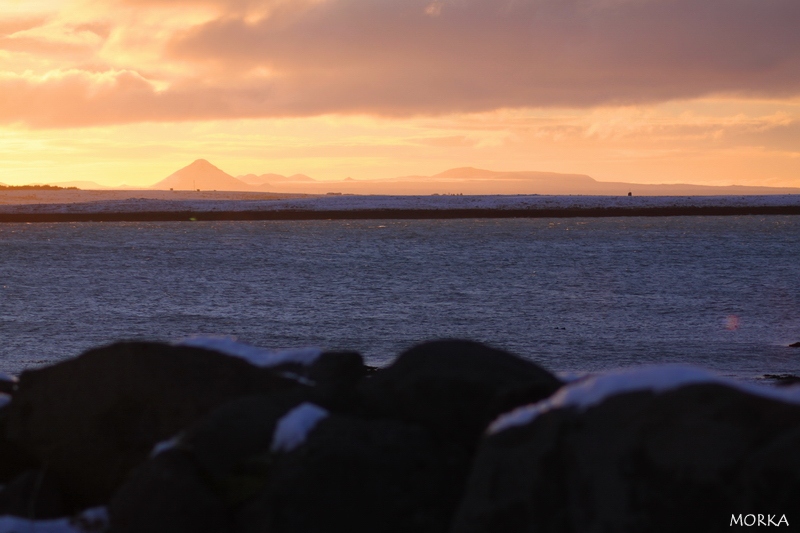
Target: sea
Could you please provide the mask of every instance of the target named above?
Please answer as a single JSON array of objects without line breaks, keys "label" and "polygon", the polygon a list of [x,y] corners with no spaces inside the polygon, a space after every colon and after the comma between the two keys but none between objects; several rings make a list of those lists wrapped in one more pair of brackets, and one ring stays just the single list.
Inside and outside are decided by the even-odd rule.
[{"label": "sea", "polygon": [[0,224],[0,370],[12,374],[73,357],[88,349],[123,340],[178,341],[196,336],[223,336],[265,348],[315,347],[359,351],[369,365],[386,366],[405,350],[427,340],[450,338],[470,339],[504,349],[561,374],[578,375],[640,365],[674,363],[696,365],[736,379],[757,380],[768,374],[800,374],[800,349],[788,345],[800,341],[800,216],[740,216],[736,217],[626,217],[622,218],[204,222],[109,222]]}]

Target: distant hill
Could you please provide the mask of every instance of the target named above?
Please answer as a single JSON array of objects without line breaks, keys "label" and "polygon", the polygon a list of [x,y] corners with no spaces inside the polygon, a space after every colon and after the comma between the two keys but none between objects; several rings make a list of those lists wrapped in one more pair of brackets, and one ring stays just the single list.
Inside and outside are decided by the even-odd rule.
[{"label": "distant hill", "polygon": [[531,194],[554,195],[598,195],[621,196],[630,193],[636,196],[688,196],[800,194],[800,188],[737,186],[709,186],[686,184],[644,184],[598,181],[587,175],[531,171],[504,172],[467,167],[455,168],[430,176],[406,176],[384,179],[369,179],[315,180],[301,173],[288,177],[278,174],[250,174],[233,177],[201,158],[150,187],[154,189],[238,191],[314,194],[338,193],[351,194],[417,195],[440,194]]},{"label": "distant hill", "polygon": [[800,188],[744,186],[715,186],[684,184],[644,184],[621,182],[603,182],[582,174],[570,174],[530,171],[504,172],[465,167],[450,169],[431,176],[406,176],[372,182],[387,184],[382,186],[384,190],[401,189],[420,194],[424,191],[443,192],[435,189],[446,189],[446,193],[481,194],[533,194],[556,195],[606,195],[615,196],[631,194],[645,196],[690,196],[800,194]]},{"label": "distant hill", "polygon": [[272,192],[275,188],[274,183],[283,184],[291,187],[294,184],[306,184],[317,183],[315,180],[303,174],[296,174],[288,177],[278,174],[248,174],[235,177],[223,171],[203,158],[199,159],[149,187],[151,189],[165,190],[169,189],[180,190],[201,190],[263,192]]},{"label": "distant hill", "polygon": [[[63,188],[77,187],[82,190],[149,190],[204,191],[256,192],[287,194],[324,194],[331,193],[377,195],[420,195],[443,194],[488,195],[516,195],[520,194],[618,196],[631,194],[635,196],[712,196],[800,194],[800,188],[757,186],[716,186],[685,184],[648,184],[599,181],[587,175],[536,171],[497,171],[468,167],[453,168],[430,176],[416,175],[376,179],[346,177],[339,180],[316,180],[304,174],[284,175],[273,173],[232,176],[204,159],[198,159],[149,187],[141,187],[121,185],[113,187],[105,186],[89,181],[73,181],[51,182],[45,185]],[[41,187],[42,183],[28,184]]]},{"label": "distant hill", "polygon": [[[282,181],[296,182],[314,182],[318,180],[316,180],[304,174],[299,174],[299,173],[287,177]],[[283,180],[276,180],[281,181]]]},{"label": "distant hill", "polygon": [[464,167],[447,170],[429,177],[434,180],[456,181],[494,180],[509,181],[558,181],[563,182],[568,181],[573,184],[582,184],[587,185],[593,183],[598,183],[594,179],[587,175],[557,173],[551,172],[529,171],[506,172],[486,170],[469,167]]},{"label": "distant hill", "polygon": [[241,175],[236,177],[236,178],[245,183],[252,185],[267,185],[271,183],[296,182],[314,182],[317,181],[303,174],[295,174],[288,177],[283,175],[272,173],[267,173],[259,176],[254,174]]},{"label": "distant hill", "polygon": [[236,180],[237,179],[247,184],[252,185],[261,185],[269,182],[269,179],[264,178],[271,175],[269,174],[265,174],[261,176],[254,174],[248,174],[246,175],[242,175],[236,176]]},{"label": "distant hill", "polygon": [[233,191],[253,191],[259,189],[226,173],[204,159],[199,159],[175,172],[166,178],[152,185],[149,189],[156,189],[193,190],[197,189],[204,190]]}]

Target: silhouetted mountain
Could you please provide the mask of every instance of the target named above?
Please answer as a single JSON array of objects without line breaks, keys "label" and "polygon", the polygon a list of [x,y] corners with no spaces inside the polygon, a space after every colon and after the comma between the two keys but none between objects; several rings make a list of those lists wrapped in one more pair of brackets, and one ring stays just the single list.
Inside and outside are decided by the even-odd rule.
[{"label": "silhouetted mountain", "polygon": [[269,180],[263,180],[255,174],[249,174],[236,176],[236,179],[248,184],[254,185],[258,185],[263,183]]},{"label": "silhouetted mountain", "polygon": [[356,194],[418,195],[433,194],[514,194],[573,195],[603,195],[618,196],[630,193],[636,196],[685,196],[720,195],[800,194],[800,188],[739,186],[712,186],[685,184],[643,184],[598,181],[587,175],[529,171],[502,172],[468,167],[455,168],[430,176],[406,176],[384,179],[348,179],[319,181],[302,174],[287,177],[279,174],[247,174],[236,178],[224,172],[207,161],[200,159],[149,188],[153,189],[241,191],[318,194],[333,192]]},{"label": "silhouetted mountain", "polygon": [[179,170],[150,187],[152,189],[199,190],[242,191],[252,191],[258,189],[224,172],[204,159],[199,159]]}]

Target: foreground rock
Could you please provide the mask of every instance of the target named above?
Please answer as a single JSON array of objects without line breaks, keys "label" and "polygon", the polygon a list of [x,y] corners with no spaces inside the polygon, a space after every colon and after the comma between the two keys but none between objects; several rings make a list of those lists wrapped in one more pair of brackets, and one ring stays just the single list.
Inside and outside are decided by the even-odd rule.
[{"label": "foreground rock", "polygon": [[421,428],[431,437],[441,452],[439,477],[446,479],[446,483],[430,482],[437,487],[440,513],[452,514],[458,506],[471,465],[475,448],[488,423],[501,413],[509,409],[548,397],[561,386],[561,382],[552,374],[533,363],[501,350],[494,349],[481,343],[459,340],[443,340],[423,343],[401,354],[394,363],[361,383],[360,390],[365,416],[369,418],[394,420]]},{"label": "foreground rock", "polygon": [[0,408],[0,485],[5,485],[12,482],[15,478],[31,470],[35,470],[39,467],[39,463],[37,459],[30,454],[29,451],[23,448],[17,443],[10,441],[6,438],[6,427],[8,407]]},{"label": "foreground rock", "polygon": [[497,415],[514,407],[543,399],[555,392],[562,384],[554,375],[535,364],[503,351],[475,342],[457,340],[426,342],[401,354],[393,364],[362,383],[361,390],[366,408],[371,414],[418,424],[444,440],[460,443],[472,449],[486,427]]},{"label": "foreground rock", "polygon": [[63,516],[70,513],[63,507],[61,490],[51,476],[43,469],[27,471],[17,476],[6,485],[0,493],[0,515],[29,516],[40,518],[51,518]]},{"label": "foreground rock", "polygon": [[[18,379],[10,375],[0,371],[0,394],[13,394],[16,388],[18,381]],[[0,401],[0,407],[2,407],[2,401]]]},{"label": "foreground rock", "polygon": [[190,430],[170,448],[138,467],[114,497],[110,507],[112,533],[253,532],[288,532],[346,531],[356,533],[418,531],[422,533],[447,531],[453,508],[441,495],[452,493],[453,480],[448,477],[444,453],[423,428],[390,420],[367,420],[333,413],[307,401],[286,410],[280,401],[262,396],[232,401]]},{"label": "foreground rock", "polygon": [[[533,364],[481,344],[462,341],[445,341],[425,344],[401,355],[396,363],[364,380],[364,366],[349,353],[327,354],[310,365],[302,377],[316,384],[304,400],[295,394],[252,395],[225,403],[184,432],[170,450],[137,469],[111,502],[113,533],[144,531],[248,531],[295,532],[336,531],[362,532],[385,531],[446,532],[461,495],[475,443],[488,422],[505,408],[546,397],[561,385],[555,377]],[[209,515],[202,519],[184,516],[182,510],[200,506]],[[226,525],[219,524],[223,516],[233,517]],[[173,509],[174,516],[163,515]]]},{"label": "foreground rock", "polygon": [[692,369],[670,367],[618,376],[606,376],[568,387],[549,400],[505,416],[494,423],[477,456],[468,489],[453,527],[453,533],[627,531],[729,531],[732,515],[757,513],[777,515],[796,512],[800,495],[800,405],[779,400],[778,390],[752,394]]},{"label": "foreground rock", "polygon": [[222,403],[243,395],[293,390],[302,392],[307,386],[251,364],[244,360],[199,348],[152,343],[120,343],[86,352],[77,358],[40,369],[23,372],[12,402],[7,408],[6,437],[13,444],[27,451],[46,467],[69,497],[68,505],[78,509],[106,503],[133,467],[145,460],[155,444],[176,434]]},{"label": "foreground rock", "polygon": [[129,479],[111,499],[112,532],[192,533],[222,532],[233,526],[227,515],[231,510],[266,487],[272,461],[271,445],[279,419],[301,402],[294,393],[250,396],[235,399],[219,407],[175,438],[157,446],[155,456],[133,471]]},{"label": "foreground rock", "polygon": [[123,485],[110,503],[111,533],[135,532],[148,533],[224,533],[230,529],[225,505],[213,488],[204,478],[202,470],[191,455],[180,449],[171,449],[160,454],[136,468],[127,483]]},{"label": "foreground rock", "polygon": [[[279,429],[271,451],[264,488],[240,506],[236,514],[237,530],[243,532],[308,533],[326,531],[345,531],[354,533],[393,532],[410,532],[430,533],[447,531],[453,510],[442,495],[452,491],[452,479],[448,478],[443,452],[423,428],[390,420],[366,420],[340,415],[323,413],[302,441],[279,436],[281,431],[296,431],[289,428]],[[306,414],[298,413],[300,406],[286,417],[307,416],[315,411],[313,407],[306,407]],[[290,424],[304,424],[299,419]],[[262,468],[267,465],[262,457]]]},{"label": "foreground rock", "polygon": [[[472,341],[439,341],[422,344],[400,355],[393,365],[369,374],[357,352],[323,353],[318,350],[267,351],[222,339],[194,339],[186,345],[122,343],[88,352],[71,361],[24,373],[0,409],[0,516],[0,532],[61,527],[70,532],[149,533],[373,533],[459,533],[557,531],[722,531],[738,516],[784,516],[794,527],[800,516],[791,515],[800,496],[800,386],[765,387],[727,381],[697,369],[671,366],[615,372],[566,384],[533,363]],[[76,520],[64,518],[96,505]]]}]

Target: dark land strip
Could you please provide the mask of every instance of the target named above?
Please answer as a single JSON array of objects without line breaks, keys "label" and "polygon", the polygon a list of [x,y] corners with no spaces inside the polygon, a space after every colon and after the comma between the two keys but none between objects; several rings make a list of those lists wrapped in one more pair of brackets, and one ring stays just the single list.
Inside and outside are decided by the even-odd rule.
[{"label": "dark land strip", "polygon": [[707,216],[778,215],[800,215],[800,206],[677,206],[673,207],[607,208],[558,208],[544,209],[540,208],[518,209],[471,208],[449,209],[393,209],[304,210],[296,209],[237,211],[156,211],[100,212],[0,213],[0,223],[106,222],[187,221],[232,221],[364,220],[415,219],[524,218],[624,217]]}]

